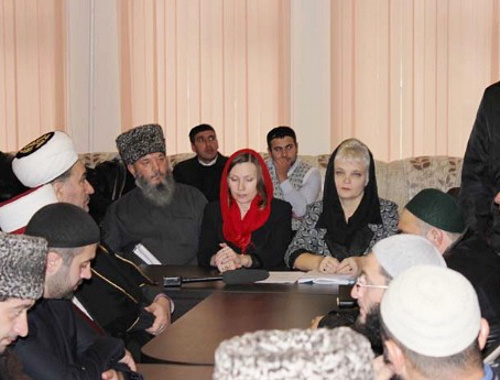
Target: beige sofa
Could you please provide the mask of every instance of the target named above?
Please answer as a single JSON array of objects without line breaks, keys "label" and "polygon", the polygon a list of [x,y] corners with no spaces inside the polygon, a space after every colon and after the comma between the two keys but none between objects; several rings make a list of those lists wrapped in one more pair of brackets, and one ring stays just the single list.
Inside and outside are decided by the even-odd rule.
[{"label": "beige sofa", "polygon": [[[458,157],[442,156],[421,156],[387,162],[376,161],[376,170],[379,193],[380,197],[392,200],[402,207],[417,193],[422,189],[429,187],[436,188],[446,191],[451,188],[460,186],[460,179],[463,159]],[[101,162],[118,157],[116,151],[107,153],[89,153],[79,155],[88,167],[94,167]],[[302,159],[319,169],[324,180],[329,154],[313,156],[301,156]],[[193,157],[193,152],[173,155],[169,157],[172,166],[183,160]],[[262,153],[263,157],[267,157],[267,153]]]}]

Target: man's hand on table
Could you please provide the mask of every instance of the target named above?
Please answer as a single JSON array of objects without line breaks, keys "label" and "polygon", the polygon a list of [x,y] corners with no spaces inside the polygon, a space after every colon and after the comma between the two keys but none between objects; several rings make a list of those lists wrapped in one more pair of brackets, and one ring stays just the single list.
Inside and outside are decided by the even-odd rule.
[{"label": "man's hand on table", "polygon": [[310,324],[310,328],[315,329],[317,329],[321,320],[324,318],[324,315],[321,315],[317,316],[312,319]]},{"label": "man's hand on table", "polygon": [[144,309],[154,315],[155,318],[153,324],[150,328],[145,331],[153,335],[158,335],[162,333],[171,323],[171,319],[170,300],[165,296],[161,295],[156,297],[154,301],[148,306]]}]

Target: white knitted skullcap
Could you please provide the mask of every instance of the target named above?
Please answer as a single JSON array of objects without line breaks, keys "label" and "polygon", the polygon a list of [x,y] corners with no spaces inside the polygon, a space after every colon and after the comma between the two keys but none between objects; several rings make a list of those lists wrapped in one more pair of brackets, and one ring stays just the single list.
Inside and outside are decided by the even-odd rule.
[{"label": "white knitted skullcap", "polygon": [[257,380],[322,379],[344,380],[355,379],[359,380],[374,379],[374,375],[370,360],[374,357],[369,342],[365,337],[346,327],[341,327],[332,330],[328,329],[288,330],[267,330],[259,331],[232,338],[221,343],[216,351],[215,356],[214,380]]},{"label": "white knitted skullcap", "polygon": [[78,156],[74,147],[73,142],[67,134],[61,131],[52,131],[41,136],[24,147],[18,152],[12,162],[12,168],[14,173],[23,185],[30,187],[36,187],[50,182],[71,168],[78,160]]},{"label": "white knitted skullcap", "polygon": [[445,261],[436,247],[426,239],[420,236],[405,234],[391,236],[381,240],[373,246],[372,251],[375,255],[380,265],[390,276],[394,278],[400,273],[409,268],[418,264],[433,265],[442,267],[446,267]]},{"label": "white knitted skullcap", "polygon": [[46,205],[58,202],[56,195],[51,184],[49,184],[33,189],[31,189],[9,200],[0,204],[0,229],[5,232],[12,233],[22,233],[32,216],[40,209]]},{"label": "white knitted skullcap", "polygon": [[381,316],[384,324],[391,334],[402,344],[407,348],[421,355],[432,357],[446,357],[459,353],[472,344],[479,334],[481,317],[478,299],[473,287],[467,279],[459,273],[450,269],[425,265],[418,265],[402,273],[391,282],[381,302]]}]

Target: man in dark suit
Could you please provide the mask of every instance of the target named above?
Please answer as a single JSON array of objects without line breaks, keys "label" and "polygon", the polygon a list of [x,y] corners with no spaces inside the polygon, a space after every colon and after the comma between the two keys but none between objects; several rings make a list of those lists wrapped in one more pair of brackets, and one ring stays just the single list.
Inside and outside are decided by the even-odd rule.
[{"label": "man in dark suit", "polygon": [[220,183],[221,177],[227,158],[218,152],[218,143],[215,131],[211,125],[207,124],[200,124],[191,129],[189,136],[191,143],[191,147],[196,156],[190,159],[177,163],[174,168],[173,173],[176,182],[187,184],[198,188],[205,196],[209,202],[219,200]]},{"label": "man in dark suit", "polygon": [[14,379],[23,380],[27,378],[23,371],[22,365],[17,358],[11,351],[8,346],[19,337],[25,337],[28,333],[27,312],[42,295],[44,286],[45,268],[47,253],[47,243],[44,239],[20,235],[15,235],[0,233],[0,379]]},{"label": "man in dark suit", "polygon": [[22,361],[27,374],[33,378],[42,380],[91,379],[119,379],[124,378],[119,374],[135,371],[136,367],[130,353],[125,350],[123,342],[118,339],[100,335],[89,327],[82,319],[78,318],[70,300],[74,292],[83,280],[89,280],[91,276],[90,262],[95,258],[96,248],[100,240],[99,229],[89,214],[77,206],[65,203],[55,203],[42,208],[32,217],[26,229],[26,234],[45,238],[48,243],[47,262],[43,298],[31,311],[28,318],[30,334],[27,338],[17,342],[13,351]]}]

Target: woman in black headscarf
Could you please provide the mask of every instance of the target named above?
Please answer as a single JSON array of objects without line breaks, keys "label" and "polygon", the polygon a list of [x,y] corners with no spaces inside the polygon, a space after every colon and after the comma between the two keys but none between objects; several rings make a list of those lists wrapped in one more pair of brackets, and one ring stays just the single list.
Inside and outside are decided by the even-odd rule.
[{"label": "woman in black headscarf", "polygon": [[341,143],[332,154],[329,160],[326,173],[323,201],[315,202],[310,206],[301,226],[286,252],[285,261],[288,267],[305,271],[314,270],[330,273],[336,272],[339,261],[352,256],[365,255],[376,242],[397,232],[398,218],[397,205],[393,202],[379,198],[378,195],[373,156],[365,144],[356,139],[348,139]]}]

